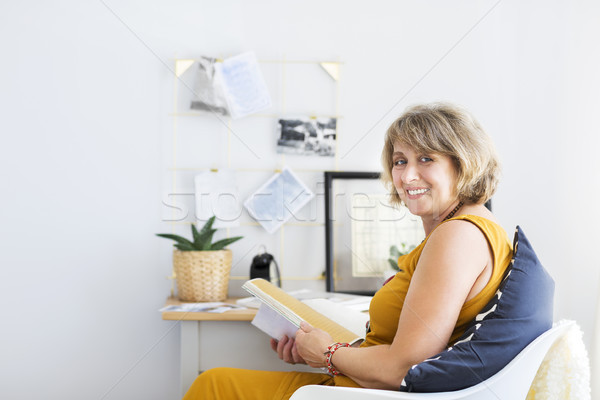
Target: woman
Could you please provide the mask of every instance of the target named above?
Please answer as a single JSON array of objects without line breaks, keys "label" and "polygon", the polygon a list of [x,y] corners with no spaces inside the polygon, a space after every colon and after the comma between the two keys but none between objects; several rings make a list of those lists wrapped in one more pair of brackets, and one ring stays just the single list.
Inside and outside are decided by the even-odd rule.
[{"label": "woman", "polygon": [[436,103],[411,107],[391,125],[386,134],[382,157],[384,182],[390,190],[392,203],[406,205],[413,214],[421,217],[426,236],[425,240],[410,253],[399,258],[400,272],[376,293],[370,305],[370,327],[365,339],[357,348],[335,343],[327,333],[303,323],[294,340],[286,337],[270,343],[282,360],[291,363],[305,363],[313,367],[327,368],[330,373],[280,372],[253,371],[224,368],[210,370],[199,376],[184,399],[288,399],[301,385],[316,384],[374,388],[397,390],[410,367],[438,353],[451,344],[464,332],[468,324],[494,295],[509,264],[512,252],[511,245],[507,235],[484,204],[495,191],[499,173],[499,165],[492,143],[480,126],[467,112],[449,104]]}]

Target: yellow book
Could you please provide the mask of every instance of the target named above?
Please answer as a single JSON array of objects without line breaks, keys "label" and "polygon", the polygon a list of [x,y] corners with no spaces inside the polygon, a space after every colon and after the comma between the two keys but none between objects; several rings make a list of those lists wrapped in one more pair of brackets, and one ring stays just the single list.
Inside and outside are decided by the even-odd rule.
[{"label": "yellow book", "polygon": [[[314,327],[323,330],[330,334],[335,342],[353,343],[364,338],[332,320],[264,279],[257,278],[244,283],[243,288],[261,301],[261,306],[252,324],[279,341],[284,334],[290,337],[294,337],[296,331],[299,327],[301,322],[305,321]],[[362,318],[369,318],[363,314]]]}]

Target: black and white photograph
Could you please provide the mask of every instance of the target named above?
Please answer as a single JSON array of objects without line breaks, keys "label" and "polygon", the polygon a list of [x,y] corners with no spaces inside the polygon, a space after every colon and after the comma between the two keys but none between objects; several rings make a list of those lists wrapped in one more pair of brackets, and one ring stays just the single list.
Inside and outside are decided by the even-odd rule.
[{"label": "black and white photograph", "polygon": [[335,156],[336,146],[336,134],[337,118],[321,117],[317,118],[309,117],[299,117],[297,118],[279,119],[278,124],[278,130],[279,136],[277,144],[277,153],[313,156],[313,155],[331,157]]}]

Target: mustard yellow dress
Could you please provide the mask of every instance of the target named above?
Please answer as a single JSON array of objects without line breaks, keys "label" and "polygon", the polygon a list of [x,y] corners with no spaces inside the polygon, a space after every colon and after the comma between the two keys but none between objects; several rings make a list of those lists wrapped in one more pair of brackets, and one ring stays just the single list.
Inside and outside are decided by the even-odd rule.
[{"label": "mustard yellow dress", "polygon": [[[353,387],[361,387],[351,379],[342,375],[332,377],[325,373],[260,371],[229,368],[215,368],[202,373],[194,382],[183,400],[202,400],[206,399],[225,400],[235,399],[244,400],[281,400],[288,399],[300,387],[311,384]],[[420,256],[429,236],[410,253],[399,258],[398,263],[402,271],[398,273],[374,295],[370,306],[370,329],[361,347],[392,343],[396,332],[403,303]],[[475,224],[483,233],[487,239],[493,254],[494,265],[490,281],[476,296],[465,303],[461,309],[456,325],[450,340],[450,345],[465,331],[467,326],[494,295],[510,262],[512,255],[511,243],[505,231],[497,224],[482,217],[471,215],[462,215],[443,222],[454,220],[464,220]]]}]

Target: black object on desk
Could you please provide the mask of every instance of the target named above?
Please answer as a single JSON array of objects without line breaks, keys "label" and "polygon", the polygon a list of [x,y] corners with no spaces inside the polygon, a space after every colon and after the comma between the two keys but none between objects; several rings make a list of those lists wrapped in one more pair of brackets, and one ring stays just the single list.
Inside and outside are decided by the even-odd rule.
[{"label": "black object on desk", "polygon": [[280,287],[281,287],[281,282],[279,269],[277,263],[274,258],[274,256],[266,252],[266,249],[264,252],[255,256],[250,267],[250,279],[261,278],[267,280],[271,282],[271,278],[273,275],[273,283]]}]

